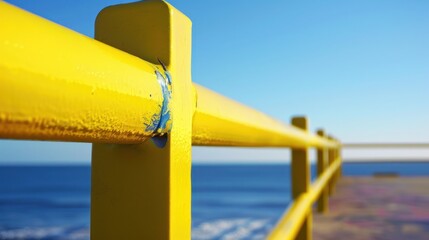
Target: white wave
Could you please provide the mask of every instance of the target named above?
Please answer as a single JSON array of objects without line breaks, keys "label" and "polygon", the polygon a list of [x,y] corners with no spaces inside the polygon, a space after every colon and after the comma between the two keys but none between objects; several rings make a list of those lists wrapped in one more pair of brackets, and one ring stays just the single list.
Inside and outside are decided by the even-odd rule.
[{"label": "white wave", "polygon": [[219,239],[228,240],[251,239],[263,239],[266,235],[262,233],[259,233],[252,235],[254,231],[260,231],[267,228],[268,220],[264,219],[245,219],[242,218],[238,219],[221,219],[202,223],[196,226],[192,230],[192,239],[197,240],[202,240]]},{"label": "white wave", "polygon": [[[264,239],[268,231],[273,225],[266,219],[234,218],[230,219],[219,219],[203,222],[192,228],[192,239],[197,240],[201,240],[220,239],[225,240],[256,239]],[[87,228],[70,229],[65,227],[25,227],[27,228],[13,229],[0,229],[0,240],[7,240],[32,239],[44,239],[48,238],[70,240],[84,240],[89,239],[89,229]]]},{"label": "white wave", "polygon": [[65,240],[85,240],[90,238],[90,233],[89,228],[82,228],[84,229],[80,229],[67,234],[67,237],[66,235]]},{"label": "white wave", "polygon": [[78,229],[71,231],[67,231],[67,228],[63,227],[26,227],[24,228],[16,229],[0,230],[0,240],[8,240],[31,239],[44,239],[49,238],[69,240],[84,240],[89,239],[89,229],[85,228]]},{"label": "white wave", "polygon": [[[252,232],[256,230],[258,230],[264,228],[267,223],[267,220],[254,220],[249,222],[245,225],[239,227],[239,228],[232,232],[227,233],[227,234],[222,237],[223,240],[230,240],[249,239],[256,239],[256,234],[255,236],[251,236]],[[258,238],[260,239],[264,238],[262,237],[263,238]]]},{"label": "white wave", "polygon": [[0,231],[0,239],[6,239],[4,240],[15,239],[40,239],[57,236],[64,232],[64,228],[58,227],[49,227],[47,228],[24,228],[18,229],[4,230]]}]

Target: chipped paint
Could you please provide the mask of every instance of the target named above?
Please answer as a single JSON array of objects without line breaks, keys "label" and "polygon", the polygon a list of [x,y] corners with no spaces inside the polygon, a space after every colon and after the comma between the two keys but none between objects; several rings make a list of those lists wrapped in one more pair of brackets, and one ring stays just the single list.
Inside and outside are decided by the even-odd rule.
[{"label": "chipped paint", "polygon": [[161,148],[165,146],[167,142],[168,138],[167,134],[170,130],[172,125],[171,120],[170,106],[171,94],[171,76],[164,64],[160,62],[164,70],[164,75],[158,70],[160,69],[155,69],[155,73],[158,82],[161,88],[163,98],[162,103],[159,107],[161,112],[153,114],[148,124],[145,123],[146,127],[145,131],[152,132],[152,141],[156,146]]},{"label": "chipped paint", "polygon": [[165,73],[165,78],[160,72],[156,71],[158,81],[160,84],[162,90],[163,98],[163,99],[160,118],[158,127],[157,128],[157,133],[164,133],[169,131],[171,127],[170,105],[171,95],[171,77],[168,71],[167,70],[163,73]]},{"label": "chipped paint", "polygon": [[152,141],[157,147],[162,148],[166,146],[168,139],[168,134],[164,134],[163,136],[155,136],[151,138]]},{"label": "chipped paint", "polygon": [[154,64],[120,51],[93,39],[86,37],[4,2],[0,1],[0,10],[2,17],[0,24],[0,90],[0,138],[23,139],[129,144],[141,143],[151,138],[154,133],[145,131],[145,123],[149,122],[154,114],[160,112],[163,96],[154,69]]},{"label": "chipped paint", "polygon": [[152,115],[151,120],[149,124],[145,124],[146,128],[145,130],[149,132],[153,132],[153,136],[161,136],[166,133],[171,129],[171,116],[170,111],[171,89],[171,75],[165,70],[165,76],[156,68],[155,72],[159,85],[160,85],[163,98],[162,103],[159,107],[160,107],[160,112]]}]

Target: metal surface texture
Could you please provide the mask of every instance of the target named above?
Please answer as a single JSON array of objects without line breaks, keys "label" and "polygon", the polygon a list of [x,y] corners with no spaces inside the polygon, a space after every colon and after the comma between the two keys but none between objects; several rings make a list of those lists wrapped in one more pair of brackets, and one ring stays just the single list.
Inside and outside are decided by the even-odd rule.
[{"label": "metal surface texture", "polygon": [[293,147],[297,148],[316,147],[325,147],[332,148],[341,145],[337,142],[328,140],[309,133],[293,126],[287,125],[264,114],[223,96],[199,85],[195,85],[197,98],[196,110],[194,114],[193,133],[193,145],[220,146],[239,146],[262,147]]},{"label": "metal surface texture", "polygon": [[[4,2],[0,2],[0,10],[2,17],[0,25],[0,137],[15,139],[52,140],[119,143],[137,143],[142,142],[155,133],[156,129],[147,127],[157,123],[161,111],[163,95],[155,73],[155,65],[77,33]],[[162,72],[162,68],[157,70]]]},{"label": "metal surface texture", "polygon": [[90,230],[91,239],[191,239],[191,171],[192,117],[195,102],[191,79],[191,21],[179,11],[164,1],[143,1],[138,2],[107,7],[99,13],[96,22],[95,37],[99,40],[149,61],[161,61],[170,74],[172,92],[170,106],[172,125],[171,131],[165,136],[166,144],[163,148],[156,147],[151,141],[133,145],[113,144],[94,144],[92,155],[91,218]]}]

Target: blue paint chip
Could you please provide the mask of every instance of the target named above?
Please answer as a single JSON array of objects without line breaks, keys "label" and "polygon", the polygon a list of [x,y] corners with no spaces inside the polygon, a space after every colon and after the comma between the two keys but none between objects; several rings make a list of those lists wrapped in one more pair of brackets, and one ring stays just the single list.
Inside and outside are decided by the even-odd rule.
[{"label": "blue paint chip", "polygon": [[166,146],[168,139],[168,135],[166,134],[162,136],[155,136],[151,138],[152,141],[157,147],[162,148]]},{"label": "blue paint chip", "polygon": [[165,71],[166,76],[164,77],[159,71],[155,71],[157,78],[162,90],[163,97],[163,101],[161,109],[161,113],[159,118],[159,122],[157,127],[157,131],[158,133],[162,133],[166,131],[168,127],[168,124],[170,120],[170,108],[169,104],[171,99],[171,77],[168,71]]},{"label": "blue paint chip", "polygon": [[155,73],[157,77],[158,82],[160,85],[163,96],[163,100],[160,106],[160,112],[153,115],[150,120],[150,124],[146,124],[146,131],[151,132],[155,135],[152,139],[157,146],[161,147],[165,146],[167,137],[161,135],[166,133],[170,130],[171,126],[171,121],[170,106],[169,106],[171,98],[171,76],[168,71],[165,71],[165,76],[159,71],[155,69]]}]

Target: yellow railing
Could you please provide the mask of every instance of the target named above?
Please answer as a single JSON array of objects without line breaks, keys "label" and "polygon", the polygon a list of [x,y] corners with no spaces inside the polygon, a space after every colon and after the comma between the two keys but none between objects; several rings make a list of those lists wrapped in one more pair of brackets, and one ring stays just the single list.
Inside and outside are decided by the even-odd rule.
[{"label": "yellow railing", "polygon": [[349,144],[345,144],[342,146],[349,148],[429,148],[429,143],[347,143]]},{"label": "yellow railing", "polygon": [[[375,143],[367,142],[358,142],[354,143],[346,143],[342,144],[342,149],[353,150],[357,149],[362,150],[372,150],[370,151],[379,150],[406,150],[410,151],[412,149],[414,154],[416,152],[415,150],[429,150],[429,143],[419,142],[398,142],[394,143],[382,142]],[[367,162],[376,163],[404,163],[429,162],[427,157],[422,155],[418,156],[410,157],[410,153],[406,156],[396,153],[392,156],[382,156],[367,158],[349,158],[344,161],[350,163],[369,163]]]},{"label": "yellow railing", "polygon": [[[328,195],[332,193],[341,170],[340,143],[318,131],[317,135],[309,134],[307,118],[303,117],[292,118],[292,125],[287,125],[191,82],[191,22],[187,17],[166,2],[160,1],[145,1],[109,7],[101,11],[96,20],[95,40],[84,36],[0,1],[1,22],[0,28],[0,138],[92,142],[91,239],[189,239],[191,235],[191,145],[269,147],[292,147],[291,166],[293,204],[268,238],[311,239],[312,203],[317,200],[319,211],[328,211]],[[308,150],[312,147],[318,149],[318,178],[311,186]]]}]

